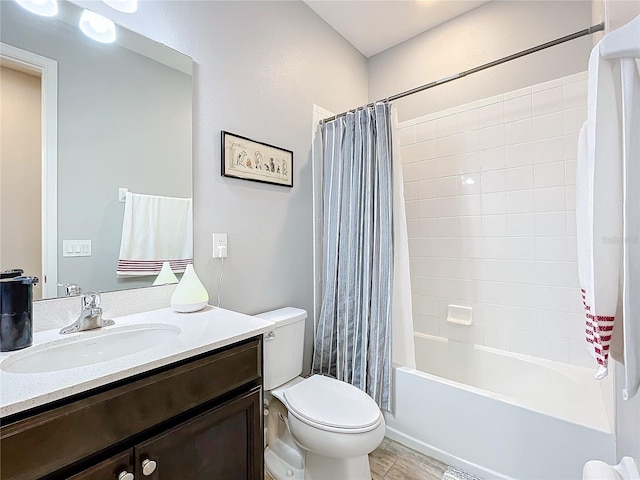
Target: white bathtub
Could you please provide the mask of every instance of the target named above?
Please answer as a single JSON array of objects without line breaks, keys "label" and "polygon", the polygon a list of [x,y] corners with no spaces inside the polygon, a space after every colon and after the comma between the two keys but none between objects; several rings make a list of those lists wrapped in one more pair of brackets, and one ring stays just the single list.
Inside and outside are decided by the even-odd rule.
[{"label": "white bathtub", "polygon": [[415,337],[417,370],[401,367],[394,368],[394,383],[393,414],[386,414],[387,436],[448,464],[456,466],[487,479],[571,480],[581,478],[582,467],[587,460],[598,459],[615,464],[615,446],[610,417],[612,406],[611,380],[599,382],[593,378],[594,370],[457,342],[417,333]]}]

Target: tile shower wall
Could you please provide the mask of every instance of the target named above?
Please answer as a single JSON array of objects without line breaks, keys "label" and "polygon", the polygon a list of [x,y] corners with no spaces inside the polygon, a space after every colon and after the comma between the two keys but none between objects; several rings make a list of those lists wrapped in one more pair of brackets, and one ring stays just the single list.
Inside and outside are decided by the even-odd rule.
[{"label": "tile shower wall", "polygon": [[[587,75],[582,73],[483,100],[401,123],[399,131],[403,166],[408,227],[415,331],[578,365],[592,365],[584,345],[583,321],[576,263],[575,178],[577,135],[586,117]],[[473,307],[474,325],[465,327],[445,321],[449,303]]]}]

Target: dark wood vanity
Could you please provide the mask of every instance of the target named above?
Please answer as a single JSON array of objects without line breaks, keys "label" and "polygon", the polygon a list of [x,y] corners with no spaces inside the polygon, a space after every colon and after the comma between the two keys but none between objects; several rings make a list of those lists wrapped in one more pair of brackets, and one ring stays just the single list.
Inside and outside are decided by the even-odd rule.
[{"label": "dark wood vanity", "polygon": [[262,337],[258,336],[232,345],[39,407],[3,418],[0,428],[0,480],[62,479],[85,480],[254,480],[263,479],[262,363]]}]

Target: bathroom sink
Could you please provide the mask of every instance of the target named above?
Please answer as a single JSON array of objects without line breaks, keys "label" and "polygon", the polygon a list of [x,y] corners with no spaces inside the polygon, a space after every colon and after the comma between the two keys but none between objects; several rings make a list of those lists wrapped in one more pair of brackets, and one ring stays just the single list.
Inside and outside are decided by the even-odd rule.
[{"label": "bathroom sink", "polygon": [[172,325],[160,324],[141,325],[111,328],[107,330],[94,330],[80,333],[72,338],[57,340],[17,352],[2,362],[0,368],[6,372],[26,374],[31,373],[42,373],[63,370],[97,364],[144,351],[159,346],[176,338],[181,332],[180,328]]}]

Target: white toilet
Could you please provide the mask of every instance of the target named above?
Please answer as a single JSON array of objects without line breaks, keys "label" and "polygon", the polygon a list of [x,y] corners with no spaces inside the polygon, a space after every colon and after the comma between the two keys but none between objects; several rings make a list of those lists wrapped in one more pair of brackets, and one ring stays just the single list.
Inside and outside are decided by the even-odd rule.
[{"label": "white toilet", "polygon": [[265,450],[265,464],[270,474],[277,480],[371,480],[368,456],[383,440],[385,432],[385,423],[382,413],[376,403],[366,393],[351,385],[322,375],[314,375],[308,378],[301,378],[306,311],[295,308],[287,307],[261,314],[256,316],[275,322],[275,329],[264,336],[264,366],[263,383],[266,397],[271,397],[266,418],[267,432],[267,446]]}]

